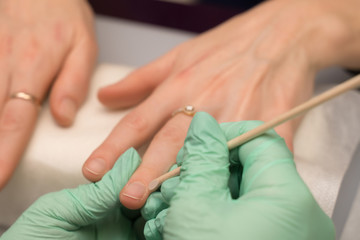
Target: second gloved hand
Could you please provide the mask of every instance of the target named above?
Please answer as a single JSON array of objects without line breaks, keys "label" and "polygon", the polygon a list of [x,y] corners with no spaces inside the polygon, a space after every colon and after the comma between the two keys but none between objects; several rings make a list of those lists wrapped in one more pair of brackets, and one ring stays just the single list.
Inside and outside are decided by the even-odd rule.
[{"label": "second gloved hand", "polygon": [[126,240],[135,239],[136,234],[133,229],[133,222],[129,220],[123,215],[118,197],[121,190],[124,186],[141,161],[140,157],[135,150],[131,148],[121,156],[112,169],[99,182],[80,186],[74,189],[66,189],[59,192],[52,193],[45,195],[36,201],[30,208],[26,210],[7,232],[6,231],[0,239],[3,240],[12,240],[16,239],[27,240],[52,239],[91,240]]},{"label": "second gloved hand", "polygon": [[[197,113],[193,120],[183,147],[178,156],[177,163],[182,165],[180,177],[174,178],[165,182],[162,187],[162,193],[156,193],[151,196],[143,210],[144,218],[151,219],[147,223],[145,233],[148,239],[233,239],[249,239],[253,240],[274,239],[308,240],[312,239],[321,240],[329,240],[335,237],[333,224],[328,216],[323,212],[298,174],[296,170],[292,155],[285,145],[284,140],[273,131],[256,138],[229,152],[226,145],[227,141],[256,127],[259,123],[253,121],[228,123],[219,125],[212,117],[204,113]],[[243,172],[239,187],[240,197],[236,199],[232,199],[228,185],[230,173],[229,168],[230,163],[243,166]]]}]

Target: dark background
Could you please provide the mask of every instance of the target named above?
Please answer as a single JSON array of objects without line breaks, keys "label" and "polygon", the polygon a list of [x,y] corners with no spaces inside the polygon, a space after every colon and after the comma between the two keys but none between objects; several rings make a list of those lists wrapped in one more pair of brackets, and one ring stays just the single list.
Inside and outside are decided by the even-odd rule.
[{"label": "dark background", "polygon": [[97,14],[127,19],[159,25],[198,33],[208,30],[213,27],[237,14],[245,11],[262,1],[259,0],[240,0],[236,1],[232,0],[199,0],[192,3],[182,3],[154,0],[88,0]]}]

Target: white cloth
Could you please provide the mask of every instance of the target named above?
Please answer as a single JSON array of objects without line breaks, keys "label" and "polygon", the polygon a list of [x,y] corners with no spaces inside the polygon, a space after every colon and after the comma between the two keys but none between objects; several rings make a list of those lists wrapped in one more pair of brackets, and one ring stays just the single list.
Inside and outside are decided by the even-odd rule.
[{"label": "white cloth", "polygon": [[[82,175],[81,168],[83,163],[89,155],[105,138],[116,124],[128,111],[113,111],[107,110],[97,101],[96,94],[99,87],[117,81],[131,71],[129,67],[110,65],[100,65],[94,75],[88,99],[79,113],[74,125],[68,129],[58,127],[55,123],[46,104],[40,115],[37,128],[29,146],[23,158],[12,179],[4,190],[0,192],[0,225],[9,225],[35,200],[41,195],[48,192],[76,186],[87,182]],[[298,169],[300,173],[320,204],[327,214],[331,215],[333,210],[340,183],[360,136],[360,124],[356,124],[360,118],[360,95],[356,92],[349,92],[309,112],[303,120],[295,139],[295,157]]]},{"label": "white cloth", "polygon": [[[330,216],[332,216],[338,192],[345,172],[352,159],[352,158],[360,139],[360,126],[359,122],[360,118],[360,93],[352,91],[340,96],[310,111],[303,120],[300,127],[297,132],[294,144],[295,148],[294,156],[298,171],[325,212]],[[317,89],[317,93],[323,91],[330,86],[322,86]]]}]

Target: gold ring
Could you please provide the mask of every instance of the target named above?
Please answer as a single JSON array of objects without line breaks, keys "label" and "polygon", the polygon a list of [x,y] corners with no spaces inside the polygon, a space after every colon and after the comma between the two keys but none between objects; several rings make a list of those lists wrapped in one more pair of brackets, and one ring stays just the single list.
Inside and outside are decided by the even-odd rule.
[{"label": "gold ring", "polygon": [[195,107],[190,105],[187,105],[182,108],[180,108],[176,110],[172,113],[172,117],[179,113],[183,113],[187,115],[192,117],[193,116],[195,115],[196,111],[195,112]]},{"label": "gold ring", "polygon": [[10,97],[10,99],[19,99],[23,100],[28,101],[38,106],[42,105],[41,104],[38,98],[32,95],[25,92],[17,92],[13,93]]}]

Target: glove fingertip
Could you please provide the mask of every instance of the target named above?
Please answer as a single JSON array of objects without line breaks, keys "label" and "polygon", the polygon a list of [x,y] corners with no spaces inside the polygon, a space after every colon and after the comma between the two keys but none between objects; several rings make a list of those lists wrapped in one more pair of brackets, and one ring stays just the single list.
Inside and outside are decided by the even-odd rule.
[{"label": "glove fingertip", "polygon": [[145,204],[142,208],[141,211],[141,215],[142,215],[144,219],[149,220],[155,218],[157,214],[158,209],[161,208],[162,204],[164,201],[161,193],[159,192],[153,192],[155,193],[150,194]]},{"label": "glove fingertip", "polygon": [[177,188],[180,183],[180,178],[179,176],[168,179],[164,182],[163,183],[161,186],[161,192],[163,197],[165,201],[169,204],[173,196],[175,195],[176,191]]},{"label": "glove fingertip", "polygon": [[144,235],[147,240],[161,240],[162,238],[161,234],[158,230],[155,223],[155,219],[150,219],[152,220],[147,221],[144,228]]},{"label": "glove fingertip", "polygon": [[226,139],[218,123],[215,118],[212,117],[212,116],[205,112],[199,112],[197,113],[196,113],[193,119],[189,128],[187,136],[185,142],[185,147],[187,141],[191,141],[195,144],[199,144],[199,142],[202,146],[204,144],[204,140],[202,139],[206,138],[214,140],[219,143],[226,145]]},{"label": "glove fingertip", "polygon": [[194,116],[190,126],[189,128],[189,132],[192,131],[205,129],[205,130],[209,129],[210,126],[217,126],[218,124],[215,118],[214,118],[209,114],[205,112],[197,112]]}]

